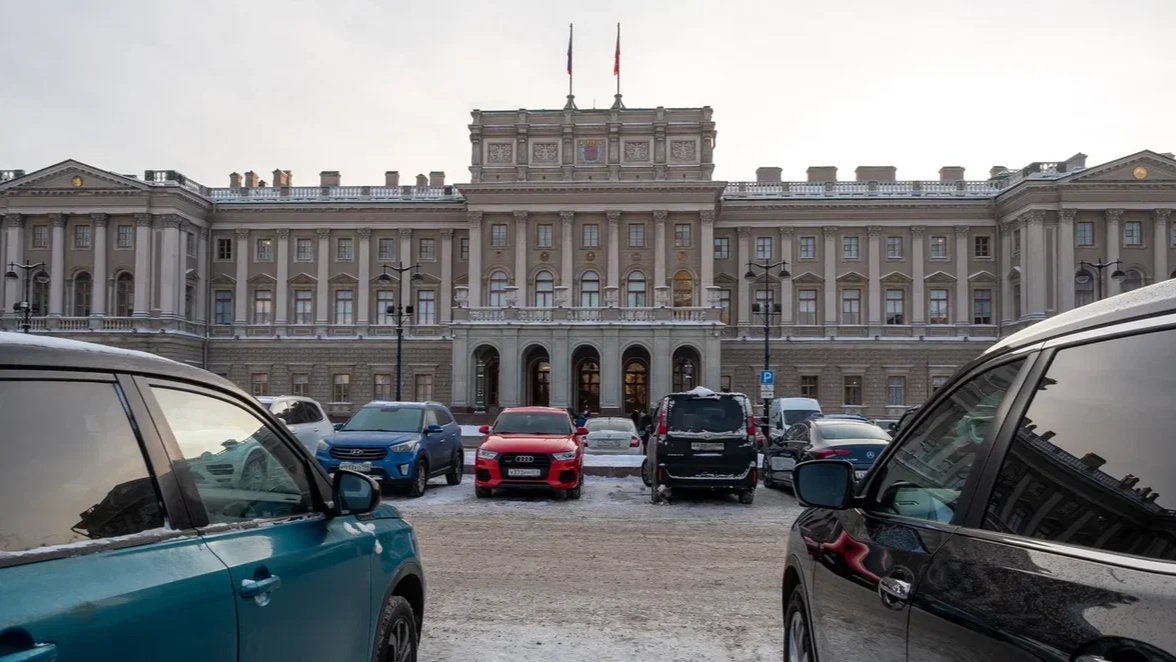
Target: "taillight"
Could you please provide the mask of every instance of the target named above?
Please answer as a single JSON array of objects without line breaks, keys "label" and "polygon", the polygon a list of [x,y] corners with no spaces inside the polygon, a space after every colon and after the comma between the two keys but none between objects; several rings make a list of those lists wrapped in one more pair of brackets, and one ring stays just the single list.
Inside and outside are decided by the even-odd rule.
[{"label": "taillight", "polygon": [[658,419],[657,434],[660,437],[665,437],[668,433],[668,424],[666,416],[666,409],[663,407],[659,413]]},{"label": "taillight", "polygon": [[753,414],[748,417],[747,430],[747,434],[753,438],[756,434],[757,427],[756,424],[754,414]]},{"label": "taillight", "polygon": [[630,448],[636,448],[640,446],[640,439],[637,437],[632,437],[631,440],[630,444]]},{"label": "taillight", "polygon": [[847,456],[851,455],[851,451],[844,449],[822,449],[811,452],[813,453],[811,454],[820,459],[824,459]]}]

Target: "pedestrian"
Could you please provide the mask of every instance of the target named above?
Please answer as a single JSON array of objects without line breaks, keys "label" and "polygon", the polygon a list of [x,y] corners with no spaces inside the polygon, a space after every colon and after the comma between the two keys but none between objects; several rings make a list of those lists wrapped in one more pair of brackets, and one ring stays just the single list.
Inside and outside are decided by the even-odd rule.
[{"label": "pedestrian", "polygon": [[584,410],[575,420],[577,428],[581,428],[585,426],[588,418],[588,411]]}]

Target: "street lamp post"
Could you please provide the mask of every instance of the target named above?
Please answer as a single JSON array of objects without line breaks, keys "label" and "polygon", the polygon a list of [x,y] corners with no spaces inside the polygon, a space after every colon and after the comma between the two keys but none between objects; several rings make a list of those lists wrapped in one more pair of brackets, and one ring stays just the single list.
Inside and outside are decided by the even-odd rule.
[{"label": "street lamp post", "polygon": [[1096,290],[1097,301],[1103,299],[1103,271],[1112,266],[1116,266],[1110,277],[1117,282],[1122,281],[1126,276],[1124,272],[1117,267],[1121,264],[1121,260],[1107,261],[1103,258],[1099,258],[1099,262],[1094,262],[1080,261],[1078,266],[1095,268],[1098,272]]},{"label": "street lamp post", "polygon": [[[763,317],[764,342],[763,351],[763,371],[770,371],[770,346],[769,341],[772,312],[781,313],[781,305],[777,303],[769,304],[754,303],[752,307],[752,313],[762,313]],[[765,279],[773,269],[780,267],[779,279],[791,278],[791,273],[786,269],[787,261],[783,260],[772,263],[765,259],[761,262],[749,262],[745,278],[750,281],[757,282]],[[771,398],[763,398],[763,420],[765,426],[769,424]],[[755,269],[760,269],[760,274],[756,274]]]},{"label": "street lamp post", "polygon": [[[405,318],[411,318],[414,311],[412,305],[403,305],[398,303],[387,306],[385,313],[395,317],[396,331],[396,354],[395,401],[401,401],[402,388],[401,384],[402,368],[402,350],[403,326]],[[386,284],[391,283],[393,279],[389,272],[397,274],[397,280],[406,272],[412,271],[411,282],[419,282],[424,279],[419,272],[419,263],[406,266],[399,262],[394,266],[381,263],[382,273],[378,278],[378,282]]]},{"label": "street lamp post", "polygon": [[[20,269],[24,272],[23,287],[23,300],[14,304],[13,310],[22,315],[21,327],[24,333],[30,333],[32,312],[30,298],[30,288],[31,280],[28,275],[32,270],[44,268],[44,263],[20,264],[10,262],[5,278],[13,281],[22,277],[16,273],[15,269]],[[41,278],[48,278],[43,274],[37,274],[38,282],[42,282]]]}]

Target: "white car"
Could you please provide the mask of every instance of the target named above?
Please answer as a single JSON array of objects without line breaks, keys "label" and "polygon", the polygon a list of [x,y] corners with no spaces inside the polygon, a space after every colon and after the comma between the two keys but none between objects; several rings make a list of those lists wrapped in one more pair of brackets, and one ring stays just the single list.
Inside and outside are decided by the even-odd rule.
[{"label": "white car", "polygon": [[640,437],[635,425],[630,419],[621,417],[603,417],[589,419],[585,425],[588,431],[586,449],[588,453],[622,455],[641,455],[643,451]]},{"label": "white car", "polygon": [[334,432],[334,427],[319,402],[307,397],[286,395],[288,396],[265,396],[257,398],[274,416],[285,423],[287,427],[313,457],[319,442]]}]

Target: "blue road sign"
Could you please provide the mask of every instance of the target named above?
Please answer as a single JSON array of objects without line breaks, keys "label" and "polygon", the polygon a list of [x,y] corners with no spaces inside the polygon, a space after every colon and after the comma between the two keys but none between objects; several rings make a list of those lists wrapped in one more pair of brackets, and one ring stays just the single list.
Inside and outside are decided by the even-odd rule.
[{"label": "blue road sign", "polygon": [[774,372],[769,370],[762,370],[760,373],[760,385],[774,385]]}]

